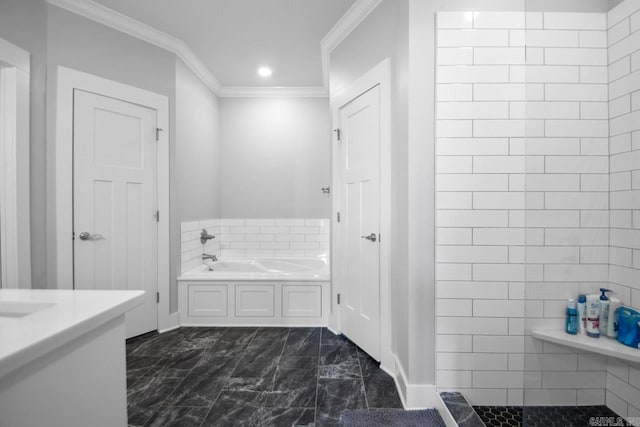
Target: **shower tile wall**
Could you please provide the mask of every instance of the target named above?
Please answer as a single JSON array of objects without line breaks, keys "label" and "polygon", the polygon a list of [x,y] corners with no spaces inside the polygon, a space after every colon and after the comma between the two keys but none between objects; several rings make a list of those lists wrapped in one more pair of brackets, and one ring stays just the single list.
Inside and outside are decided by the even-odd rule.
[{"label": "shower tile wall", "polygon": [[199,240],[201,229],[206,228],[210,233],[218,237],[205,248],[206,252],[225,257],[313,257],[322,256],[329,257],[330,219],[217,219],[182,223],[182,272],[186,271],[201,264],[202,247]]},{"label": "shower tile wall", "polygon": [[[183,222],[181,224],[181,271],[184,272],[202,264],[202,253],[213,254],[221,257],[220,242],[220,219],[209,219],[207,220]],[[202,229],[206,229],[209,234],[216,236],[216,238],[208,241],[203,249],[200,239]]]},{"label": "shower tile wall", "polygon": [[437,388],[461,390],[475,404],[502,405],[601,404],[605,401],[606,360],[596,355],[577,353],[530,338],[532,329],[562,329],[567,299],[608,284],[608,185],[607,41],[606,14],[566,13],[526,13],[517,12],[438,13],[437,126]]},{"label": "shower tile wall", "polygon": [[[610,206],[611,212],[610,259],[610,283],[627,305],[640,309],[640,1],[627,0],[608,13],[609,76],[610,154]],[[607,378],[607,404],[621,416],[640,416],[640,366],[609,359]]]}]

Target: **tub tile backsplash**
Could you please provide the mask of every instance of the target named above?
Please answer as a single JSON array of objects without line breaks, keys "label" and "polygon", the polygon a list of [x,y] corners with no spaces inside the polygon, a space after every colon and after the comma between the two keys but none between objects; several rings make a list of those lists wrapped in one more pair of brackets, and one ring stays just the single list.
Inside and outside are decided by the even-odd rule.
[{"label": "tub tile backsplash", "polygon": [[329,255],[330,219],[222,219],[197,221],[182,223],[182,272],[186,271],[202,263],[201,256],[203,249],[199,239],[202,228],[206,228],[209,233],[215,235],[216,239],[207,243],[204,252],[221,257],[313,257]]}]

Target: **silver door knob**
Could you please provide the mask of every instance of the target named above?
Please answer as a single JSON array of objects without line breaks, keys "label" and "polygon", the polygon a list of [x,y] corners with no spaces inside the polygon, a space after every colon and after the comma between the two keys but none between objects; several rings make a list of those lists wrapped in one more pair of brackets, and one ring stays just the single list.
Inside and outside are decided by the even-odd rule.
[{"label": "silver door knob", "polygon": [[86,241],[87,240],[103,239],[104,237],[100,234],[91,234],[88,232],[81,232],[79,235],[80,240]]},{"label": "silver door knob", "polygon": [[360,237],[369,240],[376,243],[377,237],[375,233],[371,233],[370,235],[366,236],[362,236]]}]

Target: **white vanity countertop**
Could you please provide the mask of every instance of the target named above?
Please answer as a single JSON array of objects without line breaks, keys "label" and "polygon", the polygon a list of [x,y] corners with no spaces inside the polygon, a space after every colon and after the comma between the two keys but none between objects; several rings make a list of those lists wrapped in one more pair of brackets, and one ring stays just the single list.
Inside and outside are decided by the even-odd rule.
[{"label": "white vanity countertop", "polygon": [[0,379],[26,364],[87,333],[143,303],[144,291],[106,291],[90,290],[84,291],[62,290],[38,290],[0,289]]}]

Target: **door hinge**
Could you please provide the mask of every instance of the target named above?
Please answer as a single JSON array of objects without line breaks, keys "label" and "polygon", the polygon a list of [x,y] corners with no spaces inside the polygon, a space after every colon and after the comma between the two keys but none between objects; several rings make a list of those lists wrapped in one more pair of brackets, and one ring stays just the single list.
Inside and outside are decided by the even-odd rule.
[{"label": "door hinge", "polygon": [[157,299],[157,303],[161,302],[160,301],[160,294],[158,291],[156,294],[157,298],[155,299]]},{"label": "door hinge", "polygon": [[337,212],[337,222],[340,223],[341,219],[341,217],[340,212]]},{"label": "door hinge", "polygon": [[76,231],[72,232],[72,240],[75,240],[75,232]]},{"label": "door hinge", "polygon": [[334,129],[334,131],[336,134],[337,140],[340,141],[341,139],[341,131],[338,127],[337,129]]},{"label": "door hinge", "polygon": [[341,301],[341,295],[339,292],[337,295],[337,304],[340,305]]},{"label": "door hinge", "polygon": [[156,212],[156,219],[158,223],[159,221],[160,214],[158,209]]},{"label": "door hinge", "polygon": [[156,141],[159,141],[160,137],[160,132],[164,130],[160,128],[156,128]]}]

